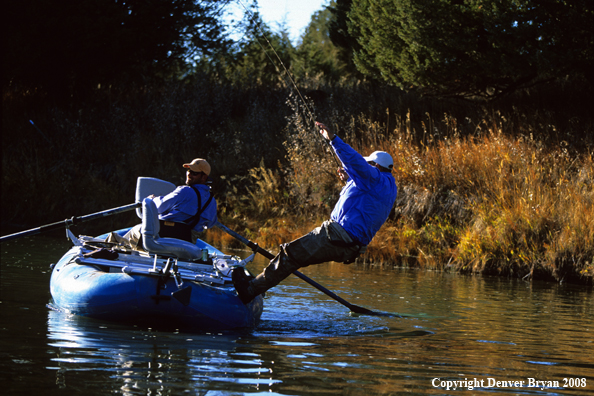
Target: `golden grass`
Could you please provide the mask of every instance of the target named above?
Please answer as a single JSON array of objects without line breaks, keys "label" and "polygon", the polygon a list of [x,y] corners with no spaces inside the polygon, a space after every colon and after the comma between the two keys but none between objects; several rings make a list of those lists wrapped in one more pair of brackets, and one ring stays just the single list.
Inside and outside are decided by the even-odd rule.
[{"label": "golden grass", "polygon": [[[314,114],[362,154],[384,149],[393,155],[399,195],[391,216],[378,233],[361,261],[367,265],[405,266],[520,277],[593,282],[594,220],[591,95],[575,83],[521,95],[493,105],[422,98],[410,93],[366,83],[329,85],[313,80],[308,88],[324,90],[327,98],[308,105]],[[3,95],[2,190],[2,225],[42,224],[131,203],[137,176],[149,176],[183,184],[181,164],[195,157],[207,158],[213,167],[213,188],[222,222],[275,253],[279,245],[307,233],[329,216],[342,186],[336,175],[337,162],[322,141],[300,99],[285,89],[229,87],[207,78],[194,84],[174,82],[158,87],[100,89],[84,102],[55,104],[45,95]],[[208,236],[217,245],[242,246],[230,236],[215,230]],[[127,219],[131,226],[139,221],[132,214]],[[28,120],[32,118],[43,133],[32,127]]]},{"label": "golden grass", "polygon": [[[525,278],[531,277],[591,282],[594,272],[594,168],[592,154],[571,154],[562,147],[547,149],[533,138],[505,136],[495,122],[478,136],[461,137],[455,133],[436,141],[415,143],[405,118],[388,137],[377,138],[380,128],[377,123],[368,123],[370,133],[359,139],[354,138],[349,142],[362,153],[380,149],[390,152],[395,160],[395,175],[401,195],[390,218],[374,238],[361,262],[376,265],[389,265],[452,270],[468,273],[494,274]],[[297,226],[267,221],[260,226],[251,225],[252,238],[271,244],[285,242],[301,235],[316,225],[327,215],[341,186],[332,173],[335,165],[330,157],[306,146],[312,143],[304,139],[306,147],[295,143],[289,144],[290,175],[285,186],[287,193],[296,204],[284,212],[299,214],[293,219],[303,225]],[[267,178],[252,173],[257,189],[250,191],[250,201],[268,203],[278,191],[282,179],[279,172],[273,173],[260,168],[256,171]],[[262,212],[259,203],[252,212]]]}]

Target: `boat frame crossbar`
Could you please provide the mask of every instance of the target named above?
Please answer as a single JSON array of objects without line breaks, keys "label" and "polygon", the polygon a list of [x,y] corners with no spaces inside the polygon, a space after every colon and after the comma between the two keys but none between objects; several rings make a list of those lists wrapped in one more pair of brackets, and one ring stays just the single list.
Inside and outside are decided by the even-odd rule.
[{"label": "boat frame crossbar", "polygon": [[[134,256],[135,262],[120,260],[114,260],[81,256],[74,258],[75,263],[81,265],[87,265],[108,267],[111,273],[113,268],[117,270],[112,272],[120,272],[132,275],[141,275],[156,276],[171,275],[175,278],[177,286],[180,288],[184,280],[203,283],[209,283],[212,285],[222,285],[231,281],[229,277],[225,278],[212,264],[206,264],[185,262],[181,262],[175,258],[161,258],[155,255],[154,259],[150,257]],[[223,256],[222,258],[227,258],[231,256]],[[142,260],[146,260],[146,262],[138,262]]]}]

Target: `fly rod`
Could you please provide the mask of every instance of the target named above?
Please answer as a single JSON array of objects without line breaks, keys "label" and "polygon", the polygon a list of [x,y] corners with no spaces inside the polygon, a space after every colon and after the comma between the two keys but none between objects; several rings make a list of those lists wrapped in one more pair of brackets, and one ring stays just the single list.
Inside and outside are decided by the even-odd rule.
[{"label": "fly rod", "polygon": [[[256,19],[254,15],[241,0],[238,0],[245,10],[248,15],[250,20],[258,30],[260,34],[266,41],[278,61],[283,68],[290,82],[288,85],[294,89],[301,100],[311,121],[317,126],[314,115],[300,91],[291,74],[278,54],[268,39],[265,33]],[[282,75],[275,61],[271,57],[266,49],[259,39],[254,33],[254,37],[279,74]],[[326,139],[322,138],[328,147],[339,167],[343,165],[336,155],[331,145]]]}]

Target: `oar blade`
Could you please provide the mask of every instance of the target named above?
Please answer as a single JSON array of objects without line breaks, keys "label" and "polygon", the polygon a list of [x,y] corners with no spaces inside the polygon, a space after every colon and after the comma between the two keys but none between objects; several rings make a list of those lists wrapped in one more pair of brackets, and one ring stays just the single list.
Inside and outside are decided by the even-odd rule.
[{"label": "oar blade", "polygon": [[377,313],[376,312],[366,308],[354,305],[353,305],[348,308],[353,312],[359,314],[371,315],[375,315]]},{"label": "oar blade", "polygon": [[400,315],[391,313],[374,311],[363,307],[352,304],[351,303],[348,307],[351,311],[353,313],[361,315],[370,315],[374,316],[391,317],[400,317]]}]

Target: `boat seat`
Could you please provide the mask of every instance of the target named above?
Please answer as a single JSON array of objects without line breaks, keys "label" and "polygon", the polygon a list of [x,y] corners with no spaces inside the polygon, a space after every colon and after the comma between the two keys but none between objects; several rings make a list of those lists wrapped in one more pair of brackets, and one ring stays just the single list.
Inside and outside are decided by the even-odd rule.
[{"label": "boat seat", "polygon": [[157,207],[151,198],[145,198],[142,202],[142,226],[141,230],[144,249],[150,253],[174,256],[180,259],[199,259],[202,254],[201,250],[195,245],[189,242],[183,240],[172,238],[162,238],[158,235],[160,228]]}]

